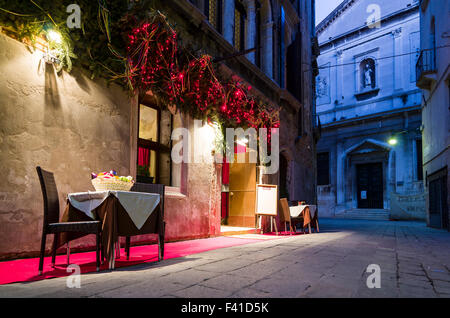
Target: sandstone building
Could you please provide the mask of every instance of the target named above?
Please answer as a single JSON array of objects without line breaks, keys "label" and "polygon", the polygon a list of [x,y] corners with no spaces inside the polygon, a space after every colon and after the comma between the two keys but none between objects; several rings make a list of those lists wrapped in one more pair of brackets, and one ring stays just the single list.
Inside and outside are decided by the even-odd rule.
[{"label": "sandstone building", "polygon": [[[151,96],[130,98],[122,88],[114,84],[108,86],[102,78],[91,80],[83,69],[76,68],[70,73],[57,74],[52,66],[41,61],[41,55],[29,51],[24,44],[4,35],[0,35],[0,165],[0,247],[0,258],[9,258],[22,255],[36,255],[39,247],[43,216],[42,195],[35,167],[40,166],[55,173],[62,211],[65,205],[68,193],[93,190],[89,173],[114,169],[121,175],[130,175],[143,181],[166,184],[165,215],[166,237],[168,241],[216,236],[221,234],[221,223],[227,220],[229,225],[255,227],[254,205],[255,191],[254,185],[259,182],[279,185],[281,194],[291,200],[305,200],[311,203],[316,203],[313,80],[312,70],[301,66],[314,64],[315,58],[311,42],[314,37],[314,1],[284,0],[196,0],[154,1],[156,8],[164,13],[177,27],[177,31],[184,44],[218,59],[218,67],[224,74],[240,76],[266,102],[281,110],[280,119],[280,171],[271,175],[263,175],[258,167],[249,165],[242,171],[216,163],[188,163],[176,164],[170,161],[171,140],[170,136],[173,129],[184,126],[194,136],[195,122],[188,114],[174,114],[158,108]],[[204,154],[211,154],[214,148],[211,127],[204,123],[198,136]],[[73,248],[89,248],[95,242],[83,239],[74,244]],[[134,237],[135,240],[146,241],[148,237]],[[151,169],[145,172],[141,168],[146,165]],[[239,54],[252,48],[248,54]]]}]

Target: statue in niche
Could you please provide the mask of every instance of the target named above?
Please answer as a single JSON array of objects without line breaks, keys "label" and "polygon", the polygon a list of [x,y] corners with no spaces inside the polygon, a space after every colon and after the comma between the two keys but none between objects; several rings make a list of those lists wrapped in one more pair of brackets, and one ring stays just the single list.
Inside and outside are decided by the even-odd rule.
[{"label": "statue in niche", "polygon": [[372,76],[373,70],[372,72],[371,68],[369,64],[366,64],[364,76],[365,80],[364,86],[367,87],[372,87]]},{"label": "statue in niche", "polygon": [[361,64],[361,85],[363,89],[375,88],[375,64],[373,60],[371,59],[366,59],[368,60],[364,60]]}]

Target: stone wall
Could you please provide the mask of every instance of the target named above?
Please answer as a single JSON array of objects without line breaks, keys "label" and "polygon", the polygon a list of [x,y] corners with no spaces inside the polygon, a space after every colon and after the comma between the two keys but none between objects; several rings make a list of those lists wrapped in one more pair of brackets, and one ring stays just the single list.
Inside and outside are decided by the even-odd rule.
[{"label": "stone wall", "polygon": [[47,64],[42,61],[40,52],[30,53],[25,45],[1,34],[0,36],[0,176],[2,181],[0,185],[0,255],[34,252],[39,250],[42,229],[43,213],[43,202],[38,178],[35,167],[39,165],[44,169],[54,172],[60,198],[60,207],[64,208],[67,193],[81,191],[94,190],[90,178],[90,173],[114,169],[121,175],[130,175],[130,100],[122,89],[116,86],[107,87],[102,80],[91,81],[77,69],[70,74],[62,73],[59,77],[51,64]]},{"label": "stone wall", "polygon": [[401,195],[394,193],[390,193],[390,202],[390,218],[396,220],[417,220],[426,221],[426,193],[413,194],[409,195]]},{"label": "stone wall", "polygon": [[[0,176],[3,181],[0,185],[0,259],[37,255],[40,245],[43,216],[43,200],[35,167],[39,165],[44,169],[54,172],[60,198],[61,215],[65,206],[67,193],[94,190],[89,173],[114,169],[121,175],[135,175],[137,124],[137,104],[122,88],[113,85],[108,88],[101,79],[93,81],[74,68],[71,74],[63,73],[58,76],[51,65],[40,61],[41,54],[28,52],[26,45],[0,34],[0,164]],[[171,241],[220,235],[220,166],[213,163],[194,164],[185,164],[181,170],[181,188],[166,188],[165,212],[166,228],[166,240]],[[70,244],[75,250],[88,249],[96,245],[94,237],[84,237]],[[153,236],[133,237],[132,242],[148,242]],[[188,118],[184,124],[193,136],[193,122]],[[47,250],[52,245],[51,235],[47,241]],[[203,139],[200,144],[206,147]]]}]

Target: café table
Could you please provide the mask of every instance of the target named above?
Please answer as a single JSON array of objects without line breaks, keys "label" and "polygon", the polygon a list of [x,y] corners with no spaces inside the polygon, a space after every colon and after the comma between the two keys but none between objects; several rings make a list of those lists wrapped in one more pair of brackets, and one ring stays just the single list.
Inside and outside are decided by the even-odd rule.
[{"label": "caf\u00e9 table", "polygon": [[[100,220],[102,223],[102,252],[109,264],[109,269],[114,269],[119,236],[130,236],[154,233],[160,235],[164,235],[163,222],[163,216],[160,201],[160,195],[155,193],[147,193],[131,191],[113,191],[93,191],[74,193],[69,193],[67,199],[67,204],[62,217],[62,222],[70,222],[88,220]],[[60,246],[72,240],[87,235],[80,233],[62,233],[60,239]]]},{"label": "caf\u00e9 table", "polygon": [[316,212],[316,206],[314,205],[296,205],[298,206],[293,206],[289,207],[291,218],[292,219],[301,218],[303,219],[303,223],[302,228],[305,228],[307,225],[309,229],[309,233],[311,233],[311,222]]}]

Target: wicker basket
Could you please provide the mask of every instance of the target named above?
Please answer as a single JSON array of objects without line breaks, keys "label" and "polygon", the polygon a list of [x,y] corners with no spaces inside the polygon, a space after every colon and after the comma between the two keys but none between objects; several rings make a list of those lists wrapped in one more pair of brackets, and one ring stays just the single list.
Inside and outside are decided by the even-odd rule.
[{"label": "wicker basket", "polygon": [[106,179],[94,178],[96,179],[92,179],[92,183],[96,191],[107,191],[111,190],[116,191],[129,191],[133,185],[135,183],[133,182],[129,182],[113,179]]}]

